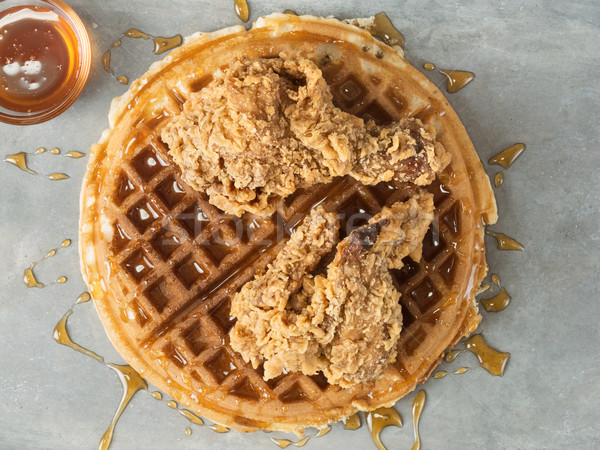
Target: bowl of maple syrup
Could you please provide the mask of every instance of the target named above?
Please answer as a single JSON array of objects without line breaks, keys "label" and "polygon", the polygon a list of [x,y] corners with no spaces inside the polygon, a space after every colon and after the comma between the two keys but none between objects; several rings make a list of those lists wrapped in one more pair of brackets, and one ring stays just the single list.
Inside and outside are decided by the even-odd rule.
[{"label": "bowl of maple syrup", "polygon": [[40,123],[54,118],[71,106],[81,93],[87,81],[90,72],[91,58],[91,48],[88,34],[82,21],[70,7],[60,0],[0,0],[0,121],[17,125],[26,125]]}]

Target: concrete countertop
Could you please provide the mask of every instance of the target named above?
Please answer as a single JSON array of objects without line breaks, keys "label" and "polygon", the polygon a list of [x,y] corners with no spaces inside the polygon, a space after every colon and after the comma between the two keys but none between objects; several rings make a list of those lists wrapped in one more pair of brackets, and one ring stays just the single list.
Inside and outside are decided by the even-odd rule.
[{"label": "concrete countertop", "polygon": [[[423,449],[600,448],[600,312],[598,268],[600,264],[600,132],[598,119],[600,115],[600,4],[596,1],[424,1],[360,0],[303,1],[249,0],[252,21],[264,14],[289,8],[299,13],[347,18],[385,12],[406,37],[406,56],[417,68],[430,61],[442,68],[472,70],[477,78],[461,92],[447,96],[465,125],[483,161],[516,142],[527,143],[527,150],[506,173],[505,185],[495,190],[501,218],[493,228],[524,243],[525,252],[502,252],[488,239],[488,262],[513,299],[503,313],[485,313],[480,329],[492,346],[512,354],[504,377],[493,377],[478,366],[473,354],[463,354],[448,368],[474,367],[466,373],[426,382],[427,401],[420,425]],[[45,154],[30,159],[32,167],[41,173],[66,172],[71,179],[56,182],[27,174],[6,163],[0,163],[0,320],[0,449],[96,448],[123,393],[114,373],[99,363],[52,341],[53,327],[85,287],[79,272],[77,250],[79,190],[87,159],[74,160]],[[102,1],[73,0],[68,3],[79,13],[90,33],[94,53],[91,77],[82,95],[67,112],[50,122],[25,128],[0,124],[0,156],[41,147],[87,152],[106,126],[110,100],[126,90],[103,71],[100,58],[113,40],[130,27],[165,36],[212,30],[239,23],[230,0]],[[276,448],[267,434],[216,433],[205,427],[192,427],[192,436],[185,437],[187,420],[143,391],[135,397],[116,426],[113,449],[172,448]],[[122,361],[110,344],[90,302],[77,307],[68,327],[74,340],[113,361]],[[117,71],[135,79],[158,57],[151,53],[151,43],[135,41],[112,53]],[[345,432],[339,423],[329,435],[309,443],[306,448],[373,448],[367,428]],[[74,243],[37,268],[42,281],[66,275],[69,282],[41,289],[27,288],[22,281],[24,269],[69,237]],[[404,429],[388,428],[381,435],[389,449],[408,449],[414,441],[409,411],[414,392],[395,405],[405,421]],[[436,84],[443,81],[439,73],[426,72]],[[501,169],[483,164],[492,177]]]}]

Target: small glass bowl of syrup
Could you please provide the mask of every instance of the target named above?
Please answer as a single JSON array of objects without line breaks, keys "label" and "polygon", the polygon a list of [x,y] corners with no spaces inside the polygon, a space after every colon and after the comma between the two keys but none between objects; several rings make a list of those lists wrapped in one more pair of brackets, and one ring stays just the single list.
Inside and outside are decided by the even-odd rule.
[{"label": "small glass bowl of syrup", "polygon": [[0,0],[0,121],[17,125],[26,125],[40,123],[56,117],[73,104],[83,90],[89,76],[91,61],[91,48],[88,34],[81,20],[71,8],[60,0]]}]

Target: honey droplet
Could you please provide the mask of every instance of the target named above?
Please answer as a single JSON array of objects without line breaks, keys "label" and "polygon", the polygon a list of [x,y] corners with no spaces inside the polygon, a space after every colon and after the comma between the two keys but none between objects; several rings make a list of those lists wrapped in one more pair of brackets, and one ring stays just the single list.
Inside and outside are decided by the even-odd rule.
[{"label": "honey droplet", "polygon": [[496,286],[500,287],[500,279],[498,275],[494,273],[494,274],[491,275],[491,280]]},{"label": "honey droplet", "polygon": [[186,409],[182,409],[178,410],[180,414],[187,418],[190,422],[196,425],[200,426],[204,425],[204,421],[198,416],[192,412]]},{"label": "honey droplet", "polygon": [[414,430],[415,441],[412,447],[412,450],[420,450],[421,441],[420,438],[418,425],[425,403],[426,399],[426,395],[424,390],[420,390],[415,397],[412,403],[411,414],[412,412],[413,432]]},{"label": "honey droplet", "polygon": [[462,374],[466,373],[469,369],[468,367],[462,367],[453,372],[455,373],[453,374]]},{"label": "honey droplet", "polygon": [[45,287],[45,284],[41,283],[37,280],[33,271],[36,265],[36,263],[32,263],[32,265],[26,269],[25,269],[23,278],[23,282],[24,282],[26,286],[32,288],[32,287],[41,288]]},{"label": "honey droplet", "polygon": [[87,292],[84,292],[78,296],[75,302],[75,304],[78,304],[85,303],[91,300],[91,296],[89,292],[85,291]]},{"label": "honey droplet", "polygon": [[511,354],[507,352],[499,352],[488,345],[481,334],[477,334],[465,341],[466,349],[474,354],[477,358],[481,367],[488,371],[492,376],[503,376],[505,368]]},{"label": "honey droplet", "polygon": [[81,152],[75,151],[69,151],[71,152],[67,152],[64,156],[75,159],[78,159],[83,157],[87,154]]},{"label": "honey droplet", "polygon": [[489,164],[493,164],[498,165],[506,169],[510,167],[523,152],[526,148],[526,145],[522,143],[517,143],[503,150],[488,161]]},{"label": "honey droplet", "polygon": [[313,438],[317,438],[321,437],[325,435],[331,430],[331,426],[327,425],[327,426],[319,429],[316,435],[310,436],[306,436],[298,441],[296,442],[286,439],[276,439],[272,438],[271,440],[277,445],[281,448],[286,448],[290,445],[296,447],[303,447],[309,440]]},{"label": "honey droplet", "polygon": [[448,352],[444,357],[445,362],[450,363],[454,362],[454,361],[458,355],[464,352],[464,350],[452,350]]},{"label": "honey droplet", "polygon": [[423,66],[423,68],[427,71],[431,71],[435,69],[436,68],[434,64],[432,63],[425,63]]},{"label": "honey droplet", "polygon": [[384,12],[380,12],[374,16],[374,23],[370,30],[371,34],[381,40],[386,44],[393,46],[396,45],[404,49],[405,39],[402,33],[398,31]]},{"label": "honey droplet", "polygon": [[157,400],[161,400],[162,399],[162,395],[161,392],[156,391],[152,391],[154,392],[151,392],[151,396],[155,399]]},{"label": "honey droplet", "polygon": [[500,250],[523,251],[524,249],[523,245],[511,238],[502,233],[494,232],[489,230],[485,230],[487,234],[493,237],[497,240],[497,248]]},{"label": "honey droplet", "polygon": [[441,379],[445,377],[448,373],[447,371],[438,371],[434,373],[433,376],[434,379]]},{"label": "honey droplet", "polygon": [[354,430],[358,429],[362,426],[360,417],[358,413],[356,413],[353,415],[343,419],[342,421],[343,423],[344,429],[349,430]]},{"label": "honey droplet", "polygon": [[192,432],[191,428],[188,425],[185,430],[185,436],[187,437],[191,436]]},{"label": "honey droplet", "polygon": [[49,152],[54,155],[57,155],[61,153],[59,149],[57,148],[52,148]]},{"label": "honey droplet", "polygon": [[63,276],[60,276],[57,280],[56,282],[59,284],[63,284],[67,281],[67,277]]},{"label": "honey droplet", "polygon": [[248,5],[246,0],[234,0],[234,9],[236,14],[238,18],[244,22],[247,22],[249,18],[249,10]]},{"label": "honey droplet", "polygon": [[481,303],[486,311],[491,312],[498,312],[503,310],[510,304],[511,298],[506,291],[505,288],[501,288],[500,292],[495,296],[491,298],[487,299],[482,299]]},{"label": "honey droplet", "polygon": [[401,429],[403,425],[401,417],[395,409],[391,408],[382,407],[366,414],[366,422],[372,439],[379,450],[384,450],[387,448],[381,443],[380,434],[383,429],[388,426],[395,426]]},{"label": "honey droplet", "polygon": [[128,79],[125,75],[116,76],[112,67],[111,66],[111,52],[113,48],[121,47],[123,38],[126,37],[136,39],[140,38],[145,40],[152,39],[154,46],[153,53],[158,55],[181,45],[184,42],[182,36],[178,34],[171,37],[163,37],[153,36],[136,29],[128,29],[118,39],[113,42],[108,50],[102,55],[102,62],[104,70],[114,78],[121,84],[128,84]]},{"label": "honey droplet", "polygon": [[68,247],[70,246],[72,242],[71,239],[66,239],[61,242],[61,247],[64,248]]},{"label": "honey droplet", "polygon": [[231,430],[230,429],[222,425],[218,424],[211,424],[213,425],[209,425],[209,428],[214,431],[218,433],[227,433]]},{"label": "honey droplet", "polygon": [[283,13],[285,14],[297,16],[298,14],[294,11],[290,9],[286,9]]},{"label": "honey droplet", "polygon": [[457,92],[469,84],[475,78],[475,74],[471,72],[467,71],[456,70],[438,69],[438,71],[446,77],[447,83],[447,92],[451,93],[455,93]]},{"label": "honey droplet", "polygon": [[53,181],[56,181],[68,179],[70,178],[69,176],[63,173],[52,173],[48,175],[47,178]]},{"label": "honey droplet", "polygon": [[166,403],[169,407],[173,409],[177,409],[178,407],[177,403],[173,400],[169,400],[171,401],[167,401]]},{"label": "honey droplet", "polygon": [[500,172],[496,174],[494,180],[495,187],[499,187],[503,184],[504,180],[504,173],[502,172]]},{"label": "honey droplet", "polygon": [[46,152],[46,148],[42,147],[40,147],[32,154],[36,155],[41,154]]},{"label": "honey droplet", "polygon": [[19,152],[19,153],[8,155],[4,158],[5,162],[12,164],[19,168],[21,170],[33,175],[35,175],[38,173],[36,171],[32,170],[28,167],[26,157],[27,153],[23,152]]}]

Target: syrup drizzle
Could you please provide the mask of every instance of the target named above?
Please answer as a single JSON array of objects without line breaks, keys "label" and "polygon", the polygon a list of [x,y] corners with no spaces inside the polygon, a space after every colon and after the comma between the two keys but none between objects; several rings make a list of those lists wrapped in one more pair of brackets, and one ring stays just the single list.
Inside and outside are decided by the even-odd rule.
[{"label": "syrup drizzle", "polygon": [[385,427],[393,425],[401,429],[403,425],[401,417],[394,408],[390,408],[382,407],[366,414],[366,422],[372,439],[379,450],[386,450],[386,447],[381,443],[380,434]]},{"label": "syrup drizzle", "polygon": [[[489,164],[493,164],[501,166],[505,170],[509,168],[523,152],[526,148],[526,145],[522,143],[517,143],[503,150],[488,161]],[[504,180],[504,170],[495,175],[494,181],[495,187],[499,187],[503,184]]]},{"label": "syrup drizzle", "polygon": [[496,350],[488,345],[481,334],[476,334],[465,341],[466,350],[472,352],[477,358],[481,367],[494,376],[503,376],[506,365],[510,357],[510,353]]},{"label": "syrup drizzle", "polygon": [[82,303],[88,302],[91,298],[88,292],[83,292],[77,299],[74,304],[65,314],[57,324],[53,332],[53,337],[55,341],[98,361],[115,372],[123,388],[123,394],[117,409],[109,426],[101,438],[98,449],[103,450],[108,449],[113,436],[115,426],[121,415],[133,396],[140,390],[147,389],[147,384],[139,374],[129,365],[119,365],[105,362],[104,358],[94,352],[83,347],[73,341],[68,334],[67,325],[68,318],[73,314],[73,306]]},{"label": "syrup drizzle", "polygon": [[487,234],[493,237],[497,240],[497,249],[502,250],[523,251],[524,249],[523,245],[511,238],[502,233],[495,232],[490,230],[486,230],[486,234]]},{"label": "syrup drizzle", "polygon": [[318,430],[317,434],[310,436],[306,436],[298,441],[296,442],[286,439],[277,439],[271,438],[272,442],[273,442],[281,448],[286,448],[289,446],[299,447],[303,447],[310,440],[314,438],[318,438],[323,436],[327,434],[331,430],[331,426],[327,424],[327,426]]},{"label": "syrup drizzle", "polygon": [[358,413],[355,413],[355,414],[346,418],[342,420],[344,429],[347,430],[355,430],[359,429],[362,425],[360,417]]},{"label": "syrup drizzle", "polygon": [[398,46],[404,49],[405,39],[403,35],[392,23],[384,11],[374,15],[374,22],[372,26],[368,31],[374,36],[390,46]]},{"label": "syrup drizzle", "polygon": [[411,414],[412,412],[413,432],[414,430],[415,441],[412,447],[412,450],[420,450],[421,441],[418,428],[420,417],[422,413],[425,403],[426,398],[426,394],[424,390],[420,390],[415,397],[412,403]]},{"label": "syrup drizzle", "polygon": [[154,45],[153,53],[158,55],[177,47],[181,45],[183,41],[182,35],[178,34],[171,37],[161,37],[152,35],[133,28],[124,32],[118,39],[113,42],[108,50],[102,56],[103,69],[121,84],[128,84],[128,79],[125,75],[116,76],[111,66],[111,53],[112,49],[122,46],[123,39],[126,38],[152,40]]},{"label": "syrup drizzle", "polygon": [[445,377],[448,373],[447,371],[441,370],[442,371],[438,371],[433,374],[433,378],[436,379],[441,379]]},{"label": "syrup drizzle", "polygon": [[67,280],[67,276],[62,276],[58,277],[56,281],[52,282],[46,284],[39,281],[36,277],[34,270],[40,263],[56,255],[61,248],[65,248],[70,246],[72,241],[70,239],[66,239],[61,242],[60,248],[55,248],[50,250],[40,261],[32,262],[30,266],[24,270],[23,281],[26,286],[30,288],[42,288],[53,285],[58,284],[64,284]]},{"label": "syrup drizzle", "polygon": [[238,18],[244,22],[248,22],[249,18],[249,8],[246,0],[234,0],[234,9],[236,14]]},{"label": "syrup drizzle", "polygon": [[[45,147],[41,147],[30,153],[24,152],[20,152],[13,154],[5,155],[4,161],[15,166],[21,170],[32,175],[40,175],[29,167],[27,161],[27,156],[37,155],[42,154],[47,152],[53,155],[61,155],[73,159],[77,159],[85,156],[85,153],[74,151],[68,152],[62,155],[58,148],[53,148],[48,151]],[[54,181],[68,179],[68,175],[61,173],[52,173],[46,176],[49,179]]]},{"label": "syrup drizzle", "polygon": [[424,69],[428,71],[436,70],[440,73],[445,76],[447,84],[447,93],[455,93],[462,89],[475,79],[475,73],[468,71],[457,70],[439,69],[432,63],[425,63],[423,66]]}]

